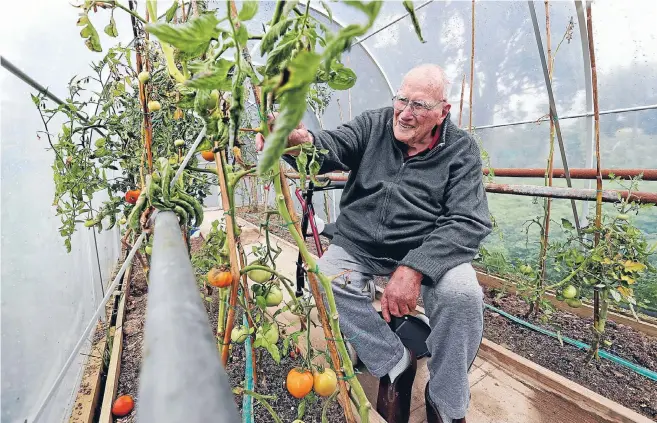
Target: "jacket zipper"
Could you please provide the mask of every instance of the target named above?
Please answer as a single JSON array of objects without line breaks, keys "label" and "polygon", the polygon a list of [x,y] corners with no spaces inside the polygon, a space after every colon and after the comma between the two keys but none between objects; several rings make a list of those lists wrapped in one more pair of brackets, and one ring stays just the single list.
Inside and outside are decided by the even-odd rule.
[{"label": "jacket zipper", "polygon": [[[385,213],[389,200],[391,188],[390,185],[386,190],[386,194],[384,198],[384,202],[381,211],[379,221],[379,225],[377,233],[375,238],[380,244],[382,241],[382,228],[385,221]],[[403,157],[403,153],[395,144],[394,148],[398,150],[401,154],[401,166],[392,184],[398,184],[402,174],[405,167],[406,162]]]}]

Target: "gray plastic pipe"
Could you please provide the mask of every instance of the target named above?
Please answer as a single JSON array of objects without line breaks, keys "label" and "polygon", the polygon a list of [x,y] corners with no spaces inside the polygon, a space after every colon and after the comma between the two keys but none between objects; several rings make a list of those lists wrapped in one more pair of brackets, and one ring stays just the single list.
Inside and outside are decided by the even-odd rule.
[{"label": "gray plastic pipe", "polygon": [[155,221],[153,249],[149,281],[149,293],[144,332],[143,360],[140,378],[139,399],[137,409],[137,421],[162,423],[241,422],[226,372],[222,366],[216,342],[211,330],[207,314],[198,290],[192,267],[176,215],[168,210],[157,214]]}]

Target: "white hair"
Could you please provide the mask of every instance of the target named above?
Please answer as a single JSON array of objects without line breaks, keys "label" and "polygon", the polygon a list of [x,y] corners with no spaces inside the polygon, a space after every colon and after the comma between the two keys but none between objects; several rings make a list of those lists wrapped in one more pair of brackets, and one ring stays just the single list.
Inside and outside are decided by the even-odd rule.
[{"label": "white hair", "polygon": [[449,92],[449,87],[450,83],[445,72],[439,65],[433,64],[423,64],[413,68],[404,76],[404,80],[410,76],[415,76],[427,79],[431,82],[431,85],[442,88],[441,99],[443,100],[447,100],[447,96]]}]

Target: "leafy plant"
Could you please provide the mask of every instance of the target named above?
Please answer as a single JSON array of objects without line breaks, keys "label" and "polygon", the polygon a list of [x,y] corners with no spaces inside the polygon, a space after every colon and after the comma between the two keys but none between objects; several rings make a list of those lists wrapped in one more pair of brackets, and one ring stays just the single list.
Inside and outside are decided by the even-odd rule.
[{"label": "leafy plant", "polygon": [[[349,381],[362,421],[367,421],[370,405],[357,379],[342,338],[330,278],[320,273],[293,221],[285,198],[289,188],[281,183],[280,158],[285,154],[297,154],[303,184],[307,175],[313,180],[319,171],[319,155],[326,153],[309,146],[286,148],[287,138],[300,122],[308,107],[320,114],[325,109],[331,90],[345,90],[356,84],[356,74],[341,62],[342,53],[372,27],[383,4],[379,1],[366,2],[351,0],[344,2],[366,16],[366,23],[349,25],[334,33],[295,1],[278,1],[264,34],[249,34],[245,23],[258,14],[258,1],[243,1],[239,11],[231,0],[211,12],[203,1],[191,1],[193,12],[178,18],[178,1],[160,17],[154,0],[146,0],[147,18],[114,0],[85,0],[80,7],[81,36],[92,51],[103,50],[89,14],[103,12],[110,14],[106,34],[116,36],[115,12],[119,9],[130,14],[135,39],[130,47],[113,46],[95,67],[93,80],[102,86],[97,93],[86,87],[88,99],[80,99],[82,88],[75,83],[65,105],[48,110],[40,97],[34,97],[46,125],[46,135],[56,155],[55,176],[57,183],[56,203],[64,224],[62,232],[70,248],[70,237],[81,214],[89,213],[90,226],[101,227],[103,216],[112,219],[122,211],[134,233],[147,229],[147,215],[155,209],[176,211],[184,229],[192,220],[197,227],[200,223],[197,200],[202,200],[208,192],[208,184],[216,176],[225,212],[225,225],[215,222],[200,251],[191,257],[199,280],[205,274],[212,278],[219,270],[223,281],[230,270],[231,286],[219,289],[218,341],[226,364],[231,342],[250,334],[253,348],[264,348],[276,361],[305,334],[307,345],[305,367],[310,370],[314,353],[309,336],[310,309],[317,307],[329,344],[329,355],[338,376],[345,405],[349,402],[345,379]],[[256,261],[247,265],[235,216],[235,189],[245,176],[256,174],[265,184],[274,186],[277,210],[295,239],[306,264],[313,296],[295,297],[291,282],[273,268],[276,254],[268,239],[265,247],[255,250]],[[217,170],[199,167],[194,157],[188,165],[180,182],[171,187],[171,176],[202,126],[207,136],[195,151],[205,151],[209,161],[213,156]],[[276,318],[282,311],[290,311],[301,317],[303,330],[283,337],[283,352],[278,347],[279,335],[286,332]],[[266,149],[255,165],[242,153],[255,131],[267,136]],[[247,41],[261,38],[261,52],[266,58],[264,66],[255,68],[249,59]],[[54,143],[47,123],[59,112],[69,119]],[[254,270],[269,273],[271,278],[255,285],[252,297],[245,276]],[[238,306],[245,312],[250,330],[232,332]],[[106,189],[111,194],[100,210],[94,210],[91,201],[95,194]],[[251,121],[246,110],[250,87],[257,105],[257,123]],[[279,286],[287,290],[292,300],[279,308]],[[132,204],[126,205],[115,193],[129,191]],[[406,2],[419,37],[421,32],[410,1]],[[107,179],[104,168],[122,173],[120,177]],[[327,298],[326,310],[319,291],[320,282]],[[354,420],[350,407],[344,409],[349,422]],[[279,113],[271,128],[267,117]],[[262,395],[251,393],[270,409]],[[136,52],[136,68],[131,63],[131,52]],[[212,293],[204,281],[206,299]],[[92,104],[93,113],[82,112]]]},{"label": "leafy plant", "polygon": [[[610,304],[627,304],[637,320],[635,309],[637,304],[634,294],[634,287],[639,284],[647,272],[655,273],[655,269],[649,262],[649,256],[655,252],[657,245],[650,246],[646,240],[645,235],[632,224],[631,214],[638,214],[639,209],[653,205],[640,205],[622,198],[616,206],[617,214],[604,213],[600,227],[590,226],[583,228],[584,237],[579,237],[572,223],[566,219],[562,219],[561,226],[568,235],[566,241],[554,243],[551,249],[556,265],[555,270],[565,276],[560,281],[544,288],[557,290],[558,298],[565,301],[572,307],[580,307],[583,299],[591,296],[595,290],[599,291],[599,303],[594,304],[595,319],[592,327],[593,339],[589,356],[597,358],[600,345],[604,339],[605,326]],[[636,178],[628,187],[630,194],[638,188]],[[599,239],[597,245],[592,238],[597,235]]]}]

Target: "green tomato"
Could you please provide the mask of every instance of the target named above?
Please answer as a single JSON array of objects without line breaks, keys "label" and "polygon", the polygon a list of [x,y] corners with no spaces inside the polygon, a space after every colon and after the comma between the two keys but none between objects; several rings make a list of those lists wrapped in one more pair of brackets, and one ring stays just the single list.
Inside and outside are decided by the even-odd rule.
[{"label": "green tomato", "polygon": [[269,291],[266,297],[266,303],[268,307],[278,306],[282,302],[283,298],[283,294],[281,290],[276,286],[272,286]]},{"label": "green tomato", "polygon": [[265,270],[257,269],[255,269],[248,272],[248,277],[252,280],[257,283],[263,283],[267,281],[271,278],[271,273]]},{"label": "green tomato", "polygon": [[566,299],[566,304],[574,308],[578,308],[582,306],[582,302],[578,299],[573,298],[569,299]]},{"label": "green tomato", "polygon": [[565,299],[571,299],[575,298],[577,294],[577,290],[575,286],[571,285],[568,285],[565,289],[564,287],[562,294]]},{"label": "green tomato", "polygon": [[121,225],[125,225],[127,222],[127,221],[126,217],[122,217],[119,221],[120,226]]},{"label": "green tomato", "polygon": [[148,245],[145,248],[146,253],[149,255],[153,254],[152,253],[152,246]]},{"label": "green tomato", "polygon": [[185,145],[185,141],[182,139],[178,139],[174,141],[174,145],[177,147],[181,147]]},{"label": "green tomato", "polygon": [[147,103],[148,110],[151,112],[155,112],[160,110],[161,109],[161,105],[159,101],[152,100]]},{"label": "green tomato", "polygon": [[241,326],[236,326],[232,329],[231,334],[231,341],[234,343],[243,343],[247,338],[249,334],[249,333],[248,329],[244,326],[239,325]]},{"label": "green tomato", "polygon": [[144,84],[148,82],[149,81],[151,77],[150,73],[146,71],[143,71],[138,74],[138,78],[140,82]]},{"label": "green tomato", "polygon": [[210,94],[210,98],[212,101],[213,102],[212,107],[214,107],[219,99],[219,92],[217,89],[213,89]]},{"label": "green tomato", "polygon": [[625,214],[620,214],[616,216],[617,221],[618,220],[627,221],[629,220],[629,215]]},{"label": "green tomato", "polygon": [[532,270],[531,266],[523,264],[523,265],[520,266],[519,269],[523,274],[529,274],[533,271]]},{"label": "green tomato", "polygon": [[97,223],[96,222],[95,220],[87,220],[84,225],[84,226],[88,228],[93,226]]}]

